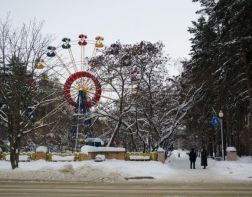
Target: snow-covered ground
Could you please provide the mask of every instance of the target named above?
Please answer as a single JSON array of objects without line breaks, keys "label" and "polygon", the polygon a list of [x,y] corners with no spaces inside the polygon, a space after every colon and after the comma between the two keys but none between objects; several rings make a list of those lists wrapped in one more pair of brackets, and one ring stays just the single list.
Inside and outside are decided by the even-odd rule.
[{"label": "snow-covered ground", "polygon": [[[179,150],[175,150],[167,160],[165,164],[154,161],[131,161],[109,160],[101,162],[95,162],[91,160],[79,162],[48,162],[40,160],[38,161],[24,162],[20,162],[20,168],[11,171],[10,161],[0,161],[0,180],[36,180],[71,181],[84,181],[107,182],[123,182],[128,181],[124,178],[141,177],[145,177],[149,178],[151,177],[155,178],[147,181],[183,182],[223,182],[252,181],[252,157],[241,158],[237,161],[216,161],[212,159],[208,158],[208,165],[207,169],[203,169],[200,165],[200,158],[197,158],[196,169],[189,169],[189,161],[188,156],[185,151]],[[180,153],[180,157],[178,157],[178,153]]]},{"label": "snow-covered ground", "polygon": [[[200,163],[200,157],[197,157],[196,164],[196,169],[189,169],[190,165],[189,158],[186,151],[178,150],[174,150],[171,155],[167,160],[167,164],[176,171],[176,176],[174,177],[174,181],[197,182],[218,182],[218,181],[222,182],[245,181],[252,181],[252,157],[244,157],[240,158],[236,161],[218,161],[208,158],[208,164],[207,169],[203,169]],[[180,158],[178,156],[180,152]]]}]

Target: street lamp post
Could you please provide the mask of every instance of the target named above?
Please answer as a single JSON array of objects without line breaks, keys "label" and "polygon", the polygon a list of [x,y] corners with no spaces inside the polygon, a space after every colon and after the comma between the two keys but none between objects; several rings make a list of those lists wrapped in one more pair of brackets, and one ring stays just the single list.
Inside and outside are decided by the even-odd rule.
[{"label": "street lamp post", "polygon": [[223,160],[225,160],[224,149],[224,145],[223,130],[223,122],[222,118],[224,117],[224,114],[222,110],[220,110],[218,116],[219,114],[220,119],[221,133],[221,142],[222,156]]}]

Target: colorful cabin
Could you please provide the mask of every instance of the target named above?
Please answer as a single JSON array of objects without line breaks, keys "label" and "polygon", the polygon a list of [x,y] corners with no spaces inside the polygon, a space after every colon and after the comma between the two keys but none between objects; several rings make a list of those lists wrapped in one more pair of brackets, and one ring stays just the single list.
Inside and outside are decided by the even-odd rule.
[{"label": "colorful cabin", "polygon": [[40,62],[35,66],[35,69],[44,69],[45,66]]},{"label": "colorful cabin", "polygon": [[97,41],[99,40],[102,41],[105,39],[101,36],[96,36],[95,39]]},{"label": "colorful cabin", "polygon": [[62,47],[64,49],[69,49],[71,47],[70,42],[71,41],[70,38],[63,38],[62,41],[63,42]]},{"label": "colorful cabin", "polygon": [[104,44],[101,42],[105,39],[101,36],[97,36],[95,39],[96,41],[95,46],[96,48],[100,48],[104,47]]},{"label": "colorful cabin", "polygon": [[84,46],[87,45],[87,40],[86,42],[87,36],[88,35],[80,34],[79,36],[79,40],[80,39],[78,43],[80,46]]},{"label": "colorful cabin", "polygon": [[47,56],[50,57],[54,57],[56,55],[55,50],[56,52],[56,47],[53,46],[49,46],[47,49],[50,51],[48,53],[47,51]]},{"label": "colorful cabin", "polygon": [[99,42],[95,43],[95,47],[98,48],[103,48],[104,47],[103,43],[97,43]]},{"label": "colorful cabin", "polygon": [[45,67],[44,62],[44,60],[39,58],[36,60],[36,64],[35,69],[43,69]]}]

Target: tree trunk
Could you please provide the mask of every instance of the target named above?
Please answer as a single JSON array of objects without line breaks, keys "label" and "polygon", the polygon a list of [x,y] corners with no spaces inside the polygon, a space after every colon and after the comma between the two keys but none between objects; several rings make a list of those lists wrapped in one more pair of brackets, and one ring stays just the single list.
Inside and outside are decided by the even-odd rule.
[{"label": "tree trunk", "polygon": [[251,83],[252,81],[250,73],[251,73],[251,67],[248,62],[247,54],[244,55],[245,62],[244,60],[245,64],[245,65],[247,69],[247,86],[249,98],[248,115],[248,130],[246,131],[248,135],[247,144],[248,154],[251,155],[252,155],[252,90]]},{"label": "tree trunk", "polygon": [[137,153],[138,149],[137,146],[136,146],[134,138],[133,133],[131,133],[131,140],[134,148],[134,152],[135,150]]},{"label": "tree trunk", "polygon": [[117,124],[111,137],[107,145],[107,147],[110,147],[115,138],[115,137],[119,130],[121,126],[121,121],[122,123],[121,118],[120,116]]},{"label": "tree trunk", "polygon": [[250,96],[249,101],[249,107],[248,122],[248,132],[247,130],[248,134],[248,154],[251,155],[252,155],[252,99]]},{"label": "tree trunk", "polygon": [[19,151],[17,143],[11,143],[10,146],[10,160],[12,169],[14,169],[19,167],[19,157],[20,149]]},{"label": "tree trunk", "polygon": [[10,160],[12,168],[13,169],[18,168],[19,158],[20,149],[21,139],[20,129],[18,125],[19,125],[19,122],[11,121],[8,123],[11,124],[9,128],[9,133],[10,151]]}]

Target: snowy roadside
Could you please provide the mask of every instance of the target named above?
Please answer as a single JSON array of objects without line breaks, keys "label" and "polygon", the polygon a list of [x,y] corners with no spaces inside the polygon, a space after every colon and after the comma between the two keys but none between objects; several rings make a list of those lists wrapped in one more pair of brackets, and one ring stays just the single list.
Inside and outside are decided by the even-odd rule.
[{"label": "snowy roadside", "polygon": [[173,151],[172,155],[167,160],[165,164],[154,161],[131,161],[111,160],[107,160],[103,162],[94,162],[93,160],[77,162],[48,162],[40,160],[28,162],[20,162],[20,166],[18,169],[12,170],[11,169],[9,161],[0,161],[0,180],[18,180],[41,181],[67,181],[100,182],[106,182],[110,183],[117,182],[125,182],[135,180],[133,179],[127,180],[124,178],[137,177],[153,177],[153,179],[137,179],[137,181],[150,181],[173,182],[234,182],[244,181],[248,182],[252,182],[252,158],[250,157],[242,158],[237,161],[216,161],[212,159],[208,158],[208,165],[207,169],[203,169],[200,165],[200,158],[197,158],[196,169],[194,170],[189,169],[189,163],[188,156],[185,151],[180,150],[178,151]]},{"label": "snowy roadside", "polygon": [[48,180],[55,181],[83,181],[106,182],[124,182],[126,177],[153,177],[155,180],[164,179],[172,174],[176,173],[166,165],[159,162],[153,161],[144,162],[140,161],[129,161],[111,160],[107,160],[103,162],[86,161],[78,162],[48,162],[40,160],[38,161],[24,162],[20,162],[20,167],[12,171],[10,167],[10,162],[6,161],[0,161],[0,180],[25,180],[44,181]]}]

